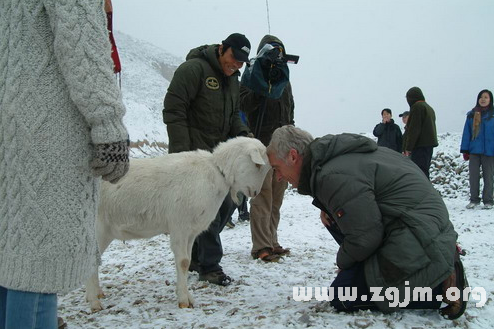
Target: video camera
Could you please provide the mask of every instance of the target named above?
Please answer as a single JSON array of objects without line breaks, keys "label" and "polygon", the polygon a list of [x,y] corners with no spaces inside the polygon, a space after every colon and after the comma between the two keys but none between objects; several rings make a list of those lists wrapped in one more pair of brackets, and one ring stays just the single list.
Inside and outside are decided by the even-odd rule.
[{"label": "video camera", "polygon": [[273,83],[282,79],[283,75],[283,68],[289,63],[297,64],[300,56],[294,55],[289,55],[285,53],[283,48],[279,45],[275,44],[266,44],[260,51],[257,57],[261,62],[261,65],[264,71],[266,80],[270,81]]},{"label": "video camera", "polygon": [[266,44],[262,47],[257,56],[250,61],[242,76],[241,83],[255,92],[272,99],[278,99],[282,94],[285,87],[289,81],[289,69],[286,63],[297,64],[300,56],[286,54],[282,46],[275,43],[273,44]]}]

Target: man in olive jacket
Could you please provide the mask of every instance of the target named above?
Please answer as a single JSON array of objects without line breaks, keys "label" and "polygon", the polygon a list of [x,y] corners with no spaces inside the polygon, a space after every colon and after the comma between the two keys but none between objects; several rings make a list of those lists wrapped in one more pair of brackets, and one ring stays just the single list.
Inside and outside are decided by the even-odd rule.
[{"label": "man in olive jacket", "polygon": [[[248,59],[250,51],[250,43],[244,35],[237,33],[233,33],[220,44],[202,46],[192,49],[186,57],[186,61],[178,67],[171,82],[164,100],[163,120],[166,125],[169,139],[169,153],[174,153],[199,149],[212,151],[216,145],[232,137],[249,135],[250,131],[242,122],[239,113],[239,92],[238,71]],[[221,285],[227,285],[232,281],[230,277],[224,274],[219,264],[223,254],[221,242],[219,235],[235,208],[231,199],[228,195],[213,222],[207,230],[197,237],[193,247],[190,270],[199,270],[199,279]]]},{"label": "man in olive jacket", "polygon": [[[274,171],[270,170],[265,178],[260,194],[251,200],[250,217],[251,236],[253,245],[251,251],[253,258],[258,258],[268,262],[279,260],[281,256],[289,253],[289,249],[281,246],[278,241],[277,230],[280,219],[280,210],[283,200],[284,193],[287,187],[287,182],[279,182],[272,176]],[[274,130],[284,125],[294,124],[294,101],[290,82],[288,82],[279,98],[275,99],[268,98],[257,93],[245,86],[241,85],[240,90],[240,98],[241,110],[247,114],[249,128],[256,133],[258,138],[264,145],[268,145]],[[278,38],[272,35],[266,35],[261,39],[257,53],[267,44],[279,47],[286,53],[284,45]]]},{"label": "man in olive jacket", "polygon": [[[355,302],[340,301],[335,290],[336,299],[331,303],[339,310],[373,309],[377,307],[384,311],[391,311],[400,307],[423,308],[439,308],[440,302],[436,302],[436,296],[443,293],[442,289],[451,286],[451,279],[456,284],[455,264],[457,235],[450,220],[446,207],[438,193],[416,165],[395,151],[380,147],[372,140],[363,136],[354,134],[329,135],[313,140],[309,133],[292,126],[286,126],[276,130],[267,149],[269,159],[277,178],[289,181],[301,194],[313,196],[313,205],[321,209],[323,222],[339,244],[336,262],[340,272],[331,286],[358,287],[358,296],[369,295],[369,287],[382,287],[381,297],[387,288],[394,287],[399,291],[401,305],[390,304],[391,300],[371,301],[357,298]],[[405,287],[412,291],[416,287],[428,287],[432,289],[434,301],[404,304]]]},{"label": "man in olive jacket", "polygon": [[429,170],[434,147],[438,146],[436,127],[436,117],[433,108],[425,102],[425,97],[419,87],[412,87],[407,91],[406,96],[407,101],[410,107],[410,112],[407,124],[406,133],[406,138],[404,142],[404,154],[411,157],[411,159],[423,172],[429,179]]}]

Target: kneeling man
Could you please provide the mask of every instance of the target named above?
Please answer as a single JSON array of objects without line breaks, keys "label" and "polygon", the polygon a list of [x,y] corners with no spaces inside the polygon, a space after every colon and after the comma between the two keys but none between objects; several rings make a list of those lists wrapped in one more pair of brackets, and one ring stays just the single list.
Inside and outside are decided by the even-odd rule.
[{"label": "kneeling man", "polygon": [[[278,180],[286,180],[298,189],[298,193],[312,196],[314,205],[320,209],[323,223],[338,243],[337,264],[339,272],[333,283],[334,298],[331,303],[337,310],[350,311],[362,309],[378,309],[389,312],[401,308],[439,309],[442,300],[449,305],[440,311],[451,320],[462,315],[467,305],[462,293],[467,283],[456,245],[457,236],[442,198],[419,168],[409,159],[390,149],[378,146],[373,140],[357,134],[328,135],[314,140],[309,133],[293,126],[284,126],[276,130],[267,149],[269,159]],[[344,301],[337,287],[353,287],[357,289],[356,301]],[[429,300],[413,301],[414,288],[432,290]],[[459,300],[446,292],[449,287],[457,288],[461,293]],[[399,302],[387,299],[386,290],[399,298]],[[381,286],[380,297],[371,294],[378,291]]]}]

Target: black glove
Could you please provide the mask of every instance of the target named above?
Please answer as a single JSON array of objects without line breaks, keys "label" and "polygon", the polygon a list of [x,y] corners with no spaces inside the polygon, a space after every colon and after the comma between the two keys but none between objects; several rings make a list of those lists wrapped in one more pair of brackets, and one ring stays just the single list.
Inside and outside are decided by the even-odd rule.
[{"label": "black glove", "polygon": [[91,163],[94,176],[102,176],[102,179],[114,184],[118,182],[129,170],[129,152],[128,141],[121,141],[119,142],[104,144],[99,144],[95,145],[95,150],[96,150],[94,158]]}]

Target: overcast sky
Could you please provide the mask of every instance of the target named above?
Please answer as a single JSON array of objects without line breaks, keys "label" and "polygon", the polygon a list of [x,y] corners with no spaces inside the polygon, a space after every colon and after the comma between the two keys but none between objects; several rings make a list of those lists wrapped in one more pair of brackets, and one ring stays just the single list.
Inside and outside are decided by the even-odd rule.
[{"label": "overcast sky", "polygon": [[114,29],[154,44],[183,59],[191,48],[204,44],[221,43],[231,32],[245,33],[252,45],[252,58],[262,37],[269,32],[283,40],[288,53],[300,55],[299,65],[290,65],[290,77],[293,87],[296,125],[311,132],[315,137],[330,133],[353,132],[370,132],[381,119],[380,113],[383,108],[392,108],[394,119],[402,126],[398,114],[409,109],[404,95],[411,86],[421,87],[427,101],[436,111],[438,132],[462,132],[465,113],[474,106],[478,92],[486,88],[494,91],[494,0],[269,0],[269,31],[266,0],[236,1],[228,0],[145,0],[139,1],[113,0],[114,18]]}]

